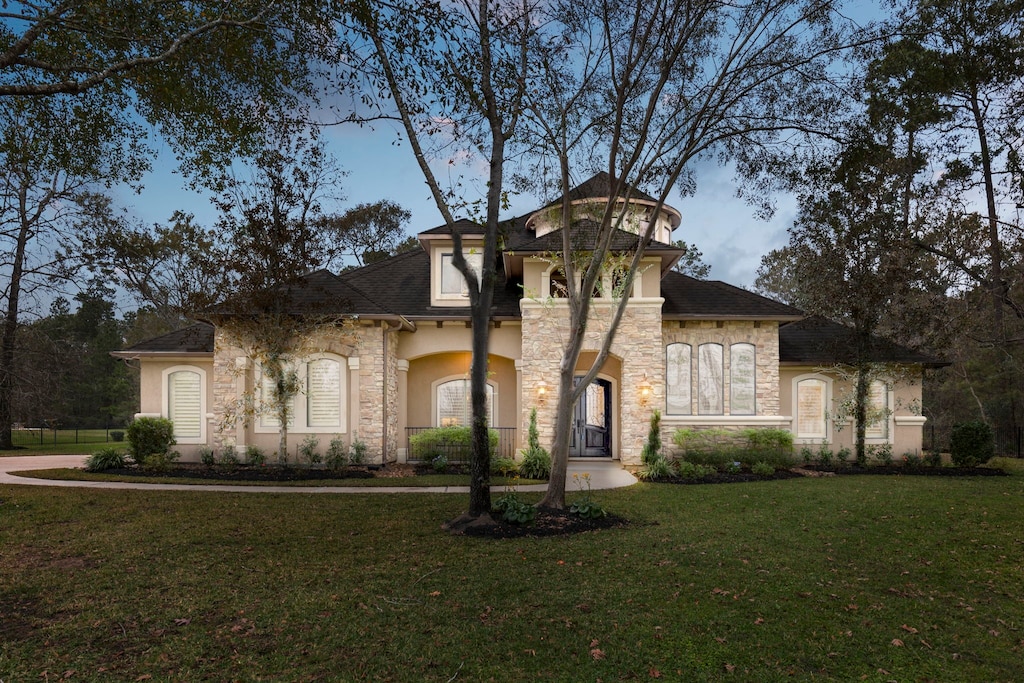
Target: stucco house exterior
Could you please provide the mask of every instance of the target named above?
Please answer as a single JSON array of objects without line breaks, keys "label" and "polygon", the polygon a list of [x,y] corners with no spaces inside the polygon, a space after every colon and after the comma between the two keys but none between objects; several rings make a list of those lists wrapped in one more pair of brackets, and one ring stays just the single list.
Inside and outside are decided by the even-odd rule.
[{"label": "stucco house exterior", "polygon": [[[653,409],[661,410],[665,444],[678,427],[738,429],[769,426],[793,431],[797,444],[853,445],[852,423],[839,419],[839,402],[852,391],[841,365],[850,360],[848,332],[842,325],[804,316],[802,311],[722,282],[696,280],[672,269],[684,252],[672,246],[672,234],[682,221],[679,211],[667,206],[654,216],[655,199],[636,191],[628,202],[618,201],[626,217],[613,242],[613,250],[626,253],[636,247],[638,233],[654,220],[654,242],[647,248],[640,274],[623,295],[630,298],[608,360],[577,406],[572,457],[613,459],[636,468]],[[289,434],[290,455],[312,433],[324,448],[331,438],[364,442],[369,463],[403,462],[409,457],[408,437],[418,429],[468,423],[468,376],[471,342],[470,316],[464,280],[452,265],[452,229],[460,232],[468,260],[479,262],[483,228],[464,220],[419,233],[420,249],[337,275],[322,270],[304,276],[309,298],[347,322],[319,330],[295,366],[304,387],[295,400]],[[568,323],[568,302],[560,296],[558,268],[561,245],[557,204],[505,222],[491,322],[488,393],[492,426],[501,432],[501,453],[511,455],[525,443],[530,411],[536,407],[542,445],[551,443],[561,348]],[[198,459],[199,449],[256,445],[270,452],[277,448],[278,426],[267,413],[248,420],[224,418],[243,396],[261,396],[261,370],[225,328],[199,321],[188,328],[137,344],[116,354],[140,365],[141,415],[171,417],[183,459]],[[924,419],[920,414],[922,373],[935,360],[894,344],[879,344],[875,360],[892,368],[892,377],[875,382],[871,394],[881,417],[868,427],[868,443],[889,444],[896,455],[920,451]],[[616,303],[612,272],[595,294],[589,334],[579,365],[581,376],[596,356],[600,336]],[[601,173],[573,190],[572,199],[583,215],[589,202],[605,205],[610,179]],[[574,238],[586,241],[589,225],[584,217]]]}]

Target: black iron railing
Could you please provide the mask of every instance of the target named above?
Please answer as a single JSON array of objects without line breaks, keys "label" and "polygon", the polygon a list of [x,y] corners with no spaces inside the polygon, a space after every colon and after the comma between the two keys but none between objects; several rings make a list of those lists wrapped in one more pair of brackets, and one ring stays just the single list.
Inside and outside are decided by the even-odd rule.
[{"label": "black iron railing", "polygon": [[[450,438],[422,438],[423,434],[437,428],[429,427],[406,427],[407,459],[411,462],[419,462],[428,461],[439,455],[444,455],[450,463],[468,462],[470,457],[469,439],[459,434],[452,434]],[[491,433],[497,433],[497,442],[491,457],[513,458],[516,451],[516,427],[497,427],[491,429]]]}]

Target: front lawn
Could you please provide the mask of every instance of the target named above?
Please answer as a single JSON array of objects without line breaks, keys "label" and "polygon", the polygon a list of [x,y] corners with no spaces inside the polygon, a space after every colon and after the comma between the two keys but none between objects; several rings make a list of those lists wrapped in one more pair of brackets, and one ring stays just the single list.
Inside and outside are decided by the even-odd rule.
[{"label": "front lawn", "polygon": [[495,540],[450,536],[439,527],[466,507],[465,495],[299,495],[0,487],[0,680],[204,680],[583,681],[654,680],[1016,681],[1024,679],[1024,530],[1024,477],[997,478],[849,477],[690,487],[654,484],[594,493],[600,503],[635,523],[630,527],[556,538]]}]

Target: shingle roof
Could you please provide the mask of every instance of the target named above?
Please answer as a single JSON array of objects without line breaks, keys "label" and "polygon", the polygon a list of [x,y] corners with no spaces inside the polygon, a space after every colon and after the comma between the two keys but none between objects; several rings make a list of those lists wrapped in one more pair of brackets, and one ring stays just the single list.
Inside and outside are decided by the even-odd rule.
[{"label": "shingle roof", "polygon": [[[612,193],[612,178],[607,172],[601,171],[569,191],[570,202],[585,199],[610,197]],[[620,196],[624,196],[628,193],[630,199],[653,202],[657,201],[654,197],[624,182]],[[559,205],[562,201],[561,194],[559,197],[545,205],[540,210]]]},{"label": "shingle roof", "polygon": [[451,228],[446,224],[424,231],[418,234],[435,235],[450,235],[456,232],[461,235],[470,234],[483,234],[486,227],[468,219],[463,218],[455,221]]},{"label": "shingle roof", "polygon": [[[780,362],[823,365],[842,364],[851,364],[856,361],[853,329],[818,316],[812,316],[800,321],[788,323],[780,327],[779,346]],[[920,364],[931,367],[946,366],[950,363],[900,345],[880,337],[874,337],[871,361],[882,363],[886,362]]]},{"label": "shingle roof", "polygon": [[665,300],[662,310],[663,319],[725,319],[732,318],[797,320],[805,315],[800,310],[720,281],[699,280],[671,270],[663,276],[661,283],[662,296]]},{"label": "shingle roof", "polygon": [[[444,318],[469,316],[470,307],[431,307],[430,302],[430,256],[420,248],[377,263],[343,273],[339,277],[343,282],[366,292],[390,310],[407,318],[428,317]],[[492,310],[492,316],[508,318],[520,316],[519,304],[521,289],[516,281],[507,282],[499,260]]]},{"label": "shingle roof", "polygon": [[[529,253],[540,253],[561,252],[563,229],[558,229],[536,238],[522,241],[515,247],[515,251]],[[575,222],[571,228],[571,242],[574,249],[591,250],[595,247],[600,226],[598,222],[588,219],[582,219]],[[610,246],[610,251],[631,251],[637,248],[640,238],[634,233],[616,229],[613,234]],[[682,252],[676,247],[652,240],[646,249],[646,253],[654,253],[665,250]]]},{"label": "shingle roof", "polygon": [[[270,290],[256,298],[261,300],[246,300],[241,303],[237,300],[229,300],[213,308],[208,312],[210,316],[244,313],[269,303],[276,298],[284,299],[288,306],[288,313],[295,315],[325,314],[336,315],[358,314],[367,316],[382,315],[395,315],[393,311],[382,305],[372,295],[368,295],[352,284],[344,281],[329,271],[322,269],[302,276],[296,282]],[[237,310],[240,306],[245,310]]]},{"label": "shingle roof", "polygon": [[214,326],[204,322],[199,322],[185,328],[152,338],[138,342],[123,350],[115,353],[122,356],[137,353],[190,354],[197,353],[212,354],[214,349]]}]

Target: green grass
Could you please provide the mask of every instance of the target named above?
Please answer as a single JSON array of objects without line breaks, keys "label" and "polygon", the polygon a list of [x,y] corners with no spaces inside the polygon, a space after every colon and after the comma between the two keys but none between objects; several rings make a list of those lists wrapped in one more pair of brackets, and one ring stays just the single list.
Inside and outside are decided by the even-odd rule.
[{"label": "green grass", "polygon": [[61,443],[55,444],[49,443],[41,445],[37,443],[27,445],[11,450],[0,450],[0,457],[12,457],[38,455],[56,455],[79,454],[87,455],[99,449],[112,446],[127,449],[127,442],[89,442],[85,443]]},{"label": "green grass", "polygon": [[0,680],[53,680],[71,671],[71,680],[212,680],[573,681],[663,680],[1012,681],[1024,680],[1024,548],[1020,519],[1024,503],[1024,477],[946,478],[863,476],[712,486],[639,485],[628,489],[594,492],[599,502],[637,525],[571,537],[497,541],[448,536],[438,525],[466,509],[465,495],[299,495],[0,487]]},{"label": "green grass", "polygon": [[[139,483],[202,485],[269,486],[304,487],[423,487],[468,486],[470,481],[469,475],[450,474],[429,474],[406,477],[317,479],[302,481],[230,481],[154,475],[144,477],[90,472],[74,468],[54,468],[50,469],[21,471],[11,473],[20,476],[52,480],[125,482]],[[507,481],[504,477],[491,476],[492,485],[503,486]],[[516,485],[539,484],[544,481],[519,479]]]}]

